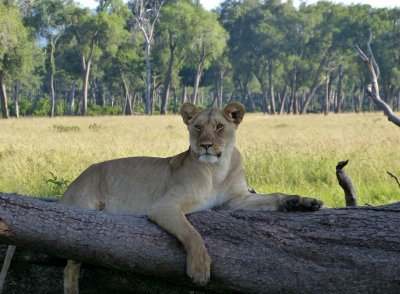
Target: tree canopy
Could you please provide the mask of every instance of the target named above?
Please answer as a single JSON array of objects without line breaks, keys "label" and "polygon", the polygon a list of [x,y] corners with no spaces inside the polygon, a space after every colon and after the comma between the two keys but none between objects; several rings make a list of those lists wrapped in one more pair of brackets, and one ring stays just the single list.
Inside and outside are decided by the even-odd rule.
[{"label": "tree canopy", "polygon": [[[50,1],[46,0],[0,2],[0,94],[3,117],[23,115],[74,115],[154,113],[175,112],[180,103],[189,100],[204,107],[234,100],[244,103],[248,111],[262,111],[270,114],[319,112],[368,111],[375,110],[364,90],[370,80],[353,47],[357,45],[363,48],[372,32],[372,45],[380,71],[381,97],[395,110],[400,110],[400,8],[374,8],[368,5],[353,4],[349,6],[323,1],[310,5],[302,4],[296,9],[291,1],[271,0],[224,0],[214,12],[204,9],[198,1],[182,0],[154,1],[133,0],[126,4],[120,0],[99,1],[97,9],[92,11],[69,0]],[[152,39],[141,32],[140,25],[146,28],[152,27]],[[144,17],[139,20],[137,8],[143,6]]]}]

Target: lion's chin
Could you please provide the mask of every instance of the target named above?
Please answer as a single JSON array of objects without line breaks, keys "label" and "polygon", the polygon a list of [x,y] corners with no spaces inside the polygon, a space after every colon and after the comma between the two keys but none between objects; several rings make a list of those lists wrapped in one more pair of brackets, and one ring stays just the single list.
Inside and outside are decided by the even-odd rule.
[{"label": "lion's chin", "polygon": [[219,156],[212,155],[208,154],[203,154],[205,155],[201,155],[199,158],[200,161],[206,163],[214,163],[218,162],[219,158]]}]

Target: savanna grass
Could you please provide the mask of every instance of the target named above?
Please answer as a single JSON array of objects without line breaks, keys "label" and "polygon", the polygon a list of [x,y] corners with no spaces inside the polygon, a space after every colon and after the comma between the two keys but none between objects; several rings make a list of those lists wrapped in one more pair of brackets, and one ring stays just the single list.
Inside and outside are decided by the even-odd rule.
[{"label": "savanna grass", "polygon": [[[237,145],[243,154],[249,185],[257,191],[266,193],[278,191],[318,197],[330,206],[344,206],[343,192],[337,183],[335,172],[335,167],[338,161],[349,159],[350,163],[345,169],[352,179],[358,194],[360,204],[376,205],[400,200],[400,189],[392,178],[387,175],[385,171],[390,171],[400,177],[400,129],[387,121],[380,113],[370,114],[313,115],[301,116],[266,116],[259,114],[247,114],[238,131]],[[61,194],[67,182],[71,181],[92,163],[120,157],[135,156],[171,156],[188,149],[188,137],[185,125],[179,116],[153,117],[134,116],[130,117],[117,117],[65,117],[52,119],[44,118],[29,118],[0,120],[0,191],[40,196],[55,196]]]}]

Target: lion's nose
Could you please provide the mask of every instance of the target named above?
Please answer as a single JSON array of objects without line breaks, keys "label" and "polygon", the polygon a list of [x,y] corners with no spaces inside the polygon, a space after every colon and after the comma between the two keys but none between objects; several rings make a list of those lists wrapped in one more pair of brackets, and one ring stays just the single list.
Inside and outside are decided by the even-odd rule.
[{"label": "lion's nose", "polygon": [[200,146],[207,150],[214,145],[212,144],[200,144]]}]

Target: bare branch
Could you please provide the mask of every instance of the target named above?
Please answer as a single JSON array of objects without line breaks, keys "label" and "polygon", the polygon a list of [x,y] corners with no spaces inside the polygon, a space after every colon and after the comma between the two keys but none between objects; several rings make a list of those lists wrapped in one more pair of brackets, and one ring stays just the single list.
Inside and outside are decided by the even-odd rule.
[{"label": "bare branch", "polygon": [[388,171],[387,170],[387,174],[388,174],[393,178],[394,178],[400,188],[400,180],[392,173]]},{"label": "bare branch", "polygon": [[353,184],[350,178],[347,174],[347,173],[343,171],[343,168],[347,165],[349,161],[347,159],[346,161],[342,161],[337,164],[336,169],[336,174],[339,184],[345,192],[345,196],[346,206],[357,206],[357,197],[355,189]]},{"label": "bare branch", "polygon": [[371,80],[371,85],[367,86],[366,92],[371,98],[376,106],[383,110],[384,113],[387,117],[389,121],[400,127],[400,117],[396,116],[396,115],[388,104],[380,98],[379,89],[378,78],[380,74],[379,68],[373,56],[372,51],[370,44],[372,38],[372,34],[370,34],[369,40],[367,45],[370,55],[371,56],[367,56],[358,46],[354,46],[355,50],[356,50],[363,61],[366,65],[368,69]]},{"label": "bare branch", "polygon": [[0,274],[0,293],[2,293],[6,277],[15,251],[16,247],[17,246],[11,245],[10,244],[7,248],[7,250],[6,254]]},{"label": "bare branch", "polygon": [[375,70],[377,79],[379,79],[380,75],[380,70],[378,64],[377,64],[373,54],[371,46],[372,38],[372,33],[370,29],[369,31],[369,39],[367,45],[368,50],[371,60],[373,66]]}]

